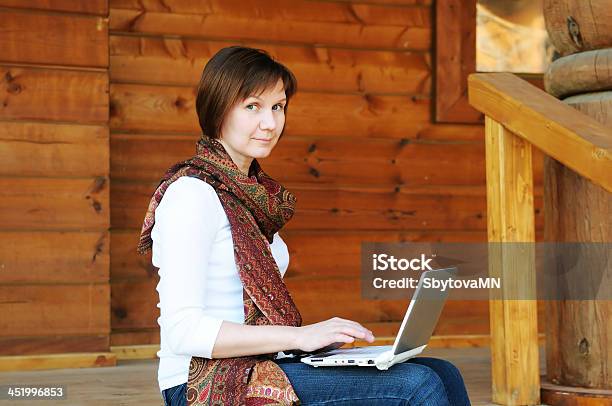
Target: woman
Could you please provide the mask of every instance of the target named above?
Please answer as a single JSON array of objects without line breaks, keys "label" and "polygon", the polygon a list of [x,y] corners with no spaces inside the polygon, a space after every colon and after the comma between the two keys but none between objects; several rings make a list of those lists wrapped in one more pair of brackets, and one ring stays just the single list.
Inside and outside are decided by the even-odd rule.
[{"label": "woman", "polygon": [[383,371],[365,367],[314,368],[288,357],[280,358],[282,351],[297,350],[308,352],[328,346],[333,347],[359,339],[374,342],[373,333],[357,322],[337,317],[302,327],[301,317],[282,279],[289,261],[287,248],[278,232],[293,215],[295,196],[264,173],[257,162],[271,153],[283,133],[288,104],[296,90],[296,79],[288,69],[271,58],[264,51],[235,46],[221,49],[206,65],[198,88],[196,109],[204,136],[198,141],[195,157],[169,168],[152,198],[145,219],[138,249],[141,254],[153,247],[153,264],[159,268],[160,346],[159,385],[166,405],[203,404],[242,405],[339,404],[362,405],[425,404],[434,405],[469,404],[461,376],[455,367],[443,360],[418,358]]}]

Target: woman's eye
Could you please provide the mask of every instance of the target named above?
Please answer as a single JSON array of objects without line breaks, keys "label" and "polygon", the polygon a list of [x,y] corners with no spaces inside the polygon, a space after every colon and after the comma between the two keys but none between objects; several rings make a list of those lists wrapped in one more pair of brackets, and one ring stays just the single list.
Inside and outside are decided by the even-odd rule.
[{"label": "woman's eye", "polygon": [[[273,111],[283,111],[284,109],[284,105],[280,104],[277,104],[273,106]],[[246,110],[247,109],[251,111],[254,111],[259,107],[255,104],[250,104],[246,106]]]}]

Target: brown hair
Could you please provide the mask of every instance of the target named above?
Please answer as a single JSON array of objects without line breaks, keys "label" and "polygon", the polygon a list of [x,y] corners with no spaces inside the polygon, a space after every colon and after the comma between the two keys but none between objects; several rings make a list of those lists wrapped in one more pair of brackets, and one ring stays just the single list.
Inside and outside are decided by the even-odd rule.
[{"label": "brown hair", "polygon": [[235,104],[253,95],[258,95],[270,88],[275,86],[280,78],[283,82],[286,98],[284,110],[286,115],[289,101],[297,90],[297,80],[291,71],[283,65],[276,61],[264,50],[238,46],[232,46],[221,49],[209,60],[204,69],[197,89],[196,108],[200,126],[204,135],[215,139],[220,137],[221,126],[228,112]]}]

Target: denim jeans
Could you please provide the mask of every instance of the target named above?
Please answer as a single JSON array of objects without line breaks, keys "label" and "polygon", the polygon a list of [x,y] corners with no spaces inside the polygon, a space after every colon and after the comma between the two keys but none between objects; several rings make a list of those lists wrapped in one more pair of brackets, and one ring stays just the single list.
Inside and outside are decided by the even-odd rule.
[{"label": "denim jeans", "polygon": [[164,390],[162,392],[162,397],[164,401],[164,406],[186,406],[187,404],[186,394],[187,382]]},{"label": "denim jeans", "polygon": [[[399,405],[464,406],[470,404],[463,380],[457,368],[449,362],[440,359],[420,357],[395,365],[384,372],[372,367],[313,367],[290,358],[281,359],[276,361],[288,377],[302,405],[343,405],[347,406],[358,405],[376,406],[381,405],[390,406]],[[163,391],[164,402],[166,406],[186,405],[185,391],[186,383]]]}]

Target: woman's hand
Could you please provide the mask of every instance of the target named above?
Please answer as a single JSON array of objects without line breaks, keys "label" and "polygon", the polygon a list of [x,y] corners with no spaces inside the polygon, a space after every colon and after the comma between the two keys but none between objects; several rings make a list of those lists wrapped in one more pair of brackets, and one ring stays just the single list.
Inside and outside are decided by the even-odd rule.
[{"label": "woman's hand", "polygon": [[374,337],[371,331],[354,321],[336,317],[317,323],[304,326],[297,328],[297,332],[295,340],[295,348],[305,352],[311,352],[320,349],[324,347],[337,348],[346,343],[352,343],[356,338],[370,342],[374,342]]}]

